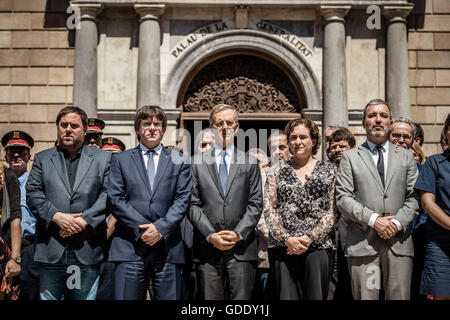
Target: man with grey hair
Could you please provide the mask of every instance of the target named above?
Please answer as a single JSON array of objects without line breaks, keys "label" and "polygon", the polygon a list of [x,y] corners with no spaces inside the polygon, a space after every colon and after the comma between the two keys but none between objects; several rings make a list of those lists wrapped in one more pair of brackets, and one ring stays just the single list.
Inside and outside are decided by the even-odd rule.
[{"label": "man with grey hair", "polygon": [[406,149],[410,149],[414,141],[413,138],[413,130],[414,126],[413,122],[409,119],[404,117],[398,117],[393,119],[389,131],[389,141],[394,144],[398,146],[402,147]]},{"label": "man with grey hair", "polygon": [[199,299],[204,300],[222,300],[227,299],[250,300],[256,274],[257,252],[257,244],[255,234],[255,229],[262,210],[262,201],[261,178],[259,167],[255,158],[237,149],[233,144],[234,136],[239,127],[237,111],[232,107],[221,103],[212,109],[210,115],[210,126],[215,134],[215,142],[212,149],[195,155],[192,167],[193,183],[189,218],[195,228],[193,249],[197,273]]}]

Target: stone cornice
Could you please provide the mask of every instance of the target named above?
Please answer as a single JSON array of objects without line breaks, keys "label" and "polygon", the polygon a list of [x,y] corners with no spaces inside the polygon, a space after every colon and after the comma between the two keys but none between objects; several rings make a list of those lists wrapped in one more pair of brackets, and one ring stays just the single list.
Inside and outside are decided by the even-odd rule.
[{"label": "stone cornice", "polygon": [[324,19],[328,22],[335,21],[344,22],[344,18],[347,14],[351,8],[350,6],[321,6],[320,5],[319,10],[320,15],[324,17]]},{"label": "stone cornice", "polygon": [[248,11],[249,7],[250,6],[241,5],[237,5],[233,7],[235,11]]},{"label": "stone cornice", "polygon": [[132,6],[136,4],[164,4],[168,7],[235,7],[236,5],[240,5],[252,7],[272,7],[295,8],[316,8],[320,6],[330,5],[331,6],[350,6],[353,8],[365,8],[370,5],[387,6],[403,6],[408,5],[408,0],[323,0],[242,0],[238,2],[235,0],[224,0],[220,1],[214,0],[167,0],[163,1],[159,0],[154,1],[150,0],[73,0],[73,2],[82,3],[100,3],[109,6]]},{"label": "stone cornice", "polygon": [[166,9],[166,5],[161,3],[155,4],[157,3],[153,4],[134,4],[134,8],[140,18],[140,21],[149,20],[158,20],[164,13]]},{"label": "stone cornice", "polygon": [[80,20],[92,20],[96,21],[96,17],[101,13],[104,7],[104,4],[96,2],[82,2],[82,3],[75,1],[71,1],[70,3],[72,8],[76,9],[74,10],[79,10],[80,14]]},{"label": "stone cornice", "polygon": [[383,16],[384,16],[392,22],[406,22],[406,18],[410,13],[415,5],[410,4],[412,5],[404,6],[384,6],[382,12]]}]

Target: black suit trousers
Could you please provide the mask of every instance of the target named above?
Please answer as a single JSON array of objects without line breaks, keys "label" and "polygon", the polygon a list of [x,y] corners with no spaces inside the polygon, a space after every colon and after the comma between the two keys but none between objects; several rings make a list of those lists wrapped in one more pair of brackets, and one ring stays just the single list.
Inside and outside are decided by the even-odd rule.
[{"label": "black suit trousers", "polygon": [[222,254],[218,260],[202,262],[196,262],[199,300],[250,300],[251,298],[254,285],[257,267],[257,261],[237,261],[233,254],[231,251]]},{"label": "black suit trousers", "polygon": [[312,250],[311,249],[300,255],[287,255],[285,247],[268,248],[270,264],[270,275],[274,289],[273,295],[275,300],[326,300],[327,298],[330,278],[332,269],[331,267],[332,249]]}]

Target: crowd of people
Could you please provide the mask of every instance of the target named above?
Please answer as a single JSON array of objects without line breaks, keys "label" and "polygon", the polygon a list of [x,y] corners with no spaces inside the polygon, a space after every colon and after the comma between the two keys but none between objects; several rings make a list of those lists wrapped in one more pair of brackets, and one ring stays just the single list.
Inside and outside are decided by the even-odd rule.
[{"label": "crowd of people", "polygon": [[[446,118],[440,139],[442,153],[426,157],[421,149],[425,134],[419,125],[404,117],[392,118],[388,104],[380,99],[373,99],[364,108],[362,125],[366,133],[366,142],[358,146],[350,129],[337,125],[326,128],[323,140],[316,122],[303,117],[289,121],[285,128],[268,137],[268,155],[261,149],[239,150],[234,143],[239,124],[238,112],[225,103],[214,106],[209,114],[209,127],[197,134],[193,156],[184,155],[178,148],[161,144],[167,125],[167,116],[159,106],[143,106],[136,112],[134,127],[139,144],[136,148],[125,150],[125,144],[113,137],[102,138],[105,124],[101,119],[89,119],[82,109],[72,106],[63,108],[56,118],[57,138],[54,147],[35,154],[31,172],[27,170],[35,140],[21,130],[8,132],[1,140],[7,165],[0,166],[1,231],[0,236],[0,299],[23,300],[248,300],[401,300],[450,299],[450,114]],[[328,159],[320,160],[315,158],[323,142]]]}]

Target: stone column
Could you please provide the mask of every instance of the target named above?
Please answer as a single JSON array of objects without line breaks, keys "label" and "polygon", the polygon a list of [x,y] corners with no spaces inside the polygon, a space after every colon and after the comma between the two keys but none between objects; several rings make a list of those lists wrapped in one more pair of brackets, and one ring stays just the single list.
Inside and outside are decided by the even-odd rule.
[{"label": "stone column", "polygon": [[144,105],[160,105],[160,51],[161,35],[159,22],[159,18],[164,12],[166,8],[164,4],[157,4],[153,5],[135,5],[134,7],[139,16],[139,49],[137,91],[137,109]]},{"label": "stone column", "polygon": [[387,43],[386,58],[386,99],[391,109],[392,115],[395,117],[400,116],[411,117],[410,104],[410,93],[409,82],[408,59],[407,28],[406,18],[414,6],[397,7],[391,6],[385,6],[383,9],[383,14],[388,20],[386,39]]},{"label": "stone column", "polygon": [[73,97],[73,105],[84,109],[89,117],[97,117],[97,56],[98,34],[96,17],[102,11],[102,4],[74,4],[75,12],[79,9],[80,17],[79,24],[79,28],[76,29],[75,50],[74,80]]},{"label": "stone column", "polygon": [[[327,126],[339,124],[347,127],[348,121],[347,93],[345,51],[346,45],[345,22],[344,18],[350,9],[350,6],[320,6],[320,13],[326,21],[324,29],[323,50],[323,81],[322,85],[323,89],[323,115],[322,132],[325,133]],[[323,151],[324,159],[326,159],[326,151],[324,147]]]}]

